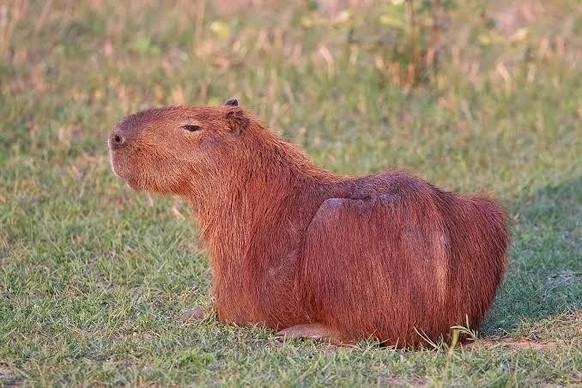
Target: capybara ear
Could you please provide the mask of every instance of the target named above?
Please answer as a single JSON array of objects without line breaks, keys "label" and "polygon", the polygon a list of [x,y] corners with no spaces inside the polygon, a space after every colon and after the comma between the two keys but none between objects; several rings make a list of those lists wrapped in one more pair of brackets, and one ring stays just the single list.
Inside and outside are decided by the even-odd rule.
[{"label": "capybara ear", "polygon": [[248,117],[245,116],[244,112],[240,109],[236,109],[228,112],[226,116],[229,128],[234,132],[238,134],[242,134],[246,128],[250,125],[250,121]]},{"label": "capybara ear", "polygon": [[225,102],[226,107],[227,106],[238,106],[238,101],[235,99],[230,99]]}]

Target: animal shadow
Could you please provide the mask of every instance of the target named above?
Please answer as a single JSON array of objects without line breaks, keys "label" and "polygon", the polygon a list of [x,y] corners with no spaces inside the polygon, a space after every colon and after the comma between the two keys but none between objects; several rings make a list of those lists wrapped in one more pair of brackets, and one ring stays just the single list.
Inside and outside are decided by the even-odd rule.
[{"label": "animal shadow", "polygon": [[513,329],[524,321],[537,321],[567,311],[582,310],[582,176],[570,180],[547,186],[508,205],[508,209],[513,219],[512,232],[513,243],[510,252],[510,264],[505,283],[499,292],[493,308],[481,331],[486,335]]}]

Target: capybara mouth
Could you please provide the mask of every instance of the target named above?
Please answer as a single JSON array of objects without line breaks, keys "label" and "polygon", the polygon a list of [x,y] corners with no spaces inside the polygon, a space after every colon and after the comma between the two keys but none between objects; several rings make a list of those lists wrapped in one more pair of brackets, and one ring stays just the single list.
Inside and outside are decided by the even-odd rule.
[{"label": "capybara mouth", "polygon": [[120,163],[115,157],[111,157],[111,164],[112,170],[116,176],[122,179],[127,183],[129,187],[135,190],[140,190],[139,181],[136,177],[134,173],[129,169],[125,163]]},{"label": "capybara mouth", "polygon": [[110,162],[112,170],[117,176],[125,180],[129,180],[131,176],[130,169],[128,168],[129,162],[124,154],[118,150],[110,148]]},{"label": "capybara mouth", "polygon": [[125,181],[128,185],[128,186],[134,190],[141,190],[144,188],[140,186],[139,172],[135,168],[128,153],[129,150],[110,148],[110,165],[114,174]]}]

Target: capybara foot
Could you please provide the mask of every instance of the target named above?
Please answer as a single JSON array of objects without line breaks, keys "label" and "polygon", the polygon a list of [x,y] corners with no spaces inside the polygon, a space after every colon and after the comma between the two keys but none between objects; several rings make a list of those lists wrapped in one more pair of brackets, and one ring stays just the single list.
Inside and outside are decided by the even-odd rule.
[{"label": "capybara foot", "polygon": [[176,319],[180,322],[185,323],[200,320],[206,317],[207,315],[207,310],[202,307],[199,306],[185,311]]},{"label": "capybara foot", "polygon": [[311,323],[307,324],[300,324],[281,330],[276,333],[277,337],[282,339],[289,338],[316,339],[322,339],[334,344],[339,344],[343,342],[340,339],[340,334],[337,330],[319,323]]}]

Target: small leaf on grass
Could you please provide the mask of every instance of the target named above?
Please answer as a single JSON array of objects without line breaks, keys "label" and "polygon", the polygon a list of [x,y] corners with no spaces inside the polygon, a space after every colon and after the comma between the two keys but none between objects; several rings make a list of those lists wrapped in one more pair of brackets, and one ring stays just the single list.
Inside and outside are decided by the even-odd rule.
[{"label": "small leaf on grass", "polygon": [[231,34],[231,30],[230,26],[226,23],[219,21],[215,21],[210,24],[210,30],[219,38],[224,40],[228,40],[230,38]]}]

